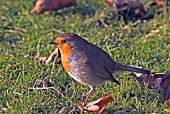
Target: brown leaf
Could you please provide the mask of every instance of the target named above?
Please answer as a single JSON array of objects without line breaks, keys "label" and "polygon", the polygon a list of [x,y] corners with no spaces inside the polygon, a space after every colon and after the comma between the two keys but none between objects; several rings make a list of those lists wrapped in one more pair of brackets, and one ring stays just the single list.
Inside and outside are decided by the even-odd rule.
[{"label": "brown leaf", "polygon": [[105,4],[111,6],[113,1],[111,0],[104,0]]},{"label": "brown leaf", "polygon": [[47,62],[45,61],[49,58],[47,57],[40,57],[35,59],[41,62]]},{"label": "brown leaf", "polygon": [[157,30],[151,30],[150,33],[149,33],[144,37],[148,37],[147,38],[151,36],[154,36],[160,33],[159,29],[155,29]]},{"label": "brown leaf", "polygon": [[164,100],[166,100],[170,99],[170,72],[168,73],[156,73],[154,74],[154,78],[157,78],[155,79],[160,78],[162,79],[160,85],[160,89],[159,89],[161,92],[163,96]]},{"label": "brown leaf", "polygon": [[76,104],[74,105],[76,106],[83,110],[90,112],[95,112],[96,114],[100,114],[104,109],[105,106],[110,102],[114,101],[114,99],[110,96],[106,96],[102,98],[92,102],[88,103],[85,107],[79,106]]},{"label": "brown leaf", "polygon": [[145,86],[146,82],[148,84],[148,88],[153,89],[157,89],[158,87],[158,85],[154,78],[150,75],[140,74],[142,73],[136,73],[135,71],[134,76],[135,74],[136,78],[139,82],[141,86]]},{"label": "brown leaf", "polygon": [[56,48],[50,55],[46,61],[45,64],[48,65],[49,65],[52,59],[53,58],[57,55],[59,55],[60,54],[58,48]]},{"label": "brown leaf", "polygon": [[14,105],[16,105],[20,102],[19,101],[17,98],[14,102]]},{"label": "brown leaf", "polygon": [[170,106],[170,99],[169,99],[164,102],[165,105]]},{"label": "brown leaf", "polygon": [[146,83],[151,86],[148,88],[154,88],[152,89],[158,90],[160,91],[164,99],[165,103],[165,104],[169,105],[170,101],[170,72],[168,73],[153,73],[150,75],[145,75],[138,73],[134,73],[136,77],[136,78],[139,82],[141,86],[144,86],[145,82]]},{"label": "brown leaf", "polygon": [[156,0],[154,1],[158,4],[157,5],[162,7],[165,6],[164,0]]},{"label": "brown leaf", "polygon": [[103,0],[106,2],[104,3],[115,8],[118,12],[123,11],[129,11],[127,12],[133,14],[138,15],[146,13],[145,12],[145,10],[142,3],[136,0]]},{"label": "brown leaf", "polygon": [[44,13],[45,11],[52,10],[56,10],[61,9],[65,7],[76,6],[77,4],[75,0],[38,0],[36,3],[35,7],[32,9],[30,13],[32,14],[39,13]]},{"label": "brown leaf", "polygon": [[10,69],[13,65],[12,64],[8,64],[8,66]]},{"label": "brown leaf", "polygon": [[57,56],[58,58],[57,54],[58,56],[60,54],[58,48],[56,48],[50,55],[49,57],[40,57],[35,59],[41,62],[44,62],[46,66],[48,66],[54,57]]}]

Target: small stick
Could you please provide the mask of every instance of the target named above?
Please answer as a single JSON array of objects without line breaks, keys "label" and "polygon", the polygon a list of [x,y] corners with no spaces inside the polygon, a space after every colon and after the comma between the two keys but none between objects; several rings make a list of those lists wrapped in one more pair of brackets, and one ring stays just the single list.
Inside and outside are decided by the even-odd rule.
[{"label": "small stick", "polygon": [[32,90],[44,90],[53,89],[63,97],[67,99],[69,102],[73,102],[67,97],[63,95],[65,94],[63,94],[58,90],[54,87],[31,87],[27,89]]}]

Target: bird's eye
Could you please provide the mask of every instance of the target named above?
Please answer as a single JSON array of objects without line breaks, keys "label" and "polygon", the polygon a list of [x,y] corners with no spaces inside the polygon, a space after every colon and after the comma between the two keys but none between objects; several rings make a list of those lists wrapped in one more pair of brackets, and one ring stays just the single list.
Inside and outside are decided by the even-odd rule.
[{"label": "bird's eye", "polygon": [[62,43],[66,43],[66,40],[62,40]]}]

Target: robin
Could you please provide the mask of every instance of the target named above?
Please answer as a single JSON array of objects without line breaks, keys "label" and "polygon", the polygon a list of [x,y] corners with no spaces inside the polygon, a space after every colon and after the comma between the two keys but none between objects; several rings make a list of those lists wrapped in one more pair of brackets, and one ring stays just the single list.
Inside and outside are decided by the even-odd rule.
[{"label": "robin", "polygon": [[74,79],[80,83],[91,88],[86,97],[85,102],[87,101],[89,97],[92,93],[95,88],[95,87],[103,85],[106,81],[116,82],[119,86],[120,85],[119,81],[114,78],[117,72],[122,71],[137,72],[145,74],[150,74],[150,71],[132,67],[130,66],[123,65],[119,63],[114,61],[105,51],[93,44],[87,41],[81,37],[76,34],[72,33],[66,33],[56,38],[55,41],[48,43],[51,44],[57,45],[61,54],[61,61],[62,65],[69,75]]}]

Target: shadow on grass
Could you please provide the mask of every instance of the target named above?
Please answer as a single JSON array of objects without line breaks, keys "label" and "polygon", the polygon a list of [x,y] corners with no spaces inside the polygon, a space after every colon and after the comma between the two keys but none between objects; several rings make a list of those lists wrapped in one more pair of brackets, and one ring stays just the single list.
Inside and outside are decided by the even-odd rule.
[{"label": "shadow on grass", "polygon": [[[148,2],[148,3],[143,6],[145,6],[145,10],[146,10],[145,14],[137,15],[136,15],[132,13],[127,11],[117,12],[114,10],[109,11],[105,13],[106,17],[110,16],[109,20],[113,20],[117,17],[119,22],[122,18],[123,20],[126,24],[131,21],[134,22],[138,20],[148,20],[152,19],[156,16],[162,13],[167,9],[168,9],[168,7],[166,8],[161,7],[157,6],[158,5],[154,2]],[[68,8],[65,10],[63,10],[60,12],[57,11],[55,14],[56,15],[62,16],[72,14],[79,14],[83,17],[86,17],[87,15],[91,17],[93,17],[98,9],[103,9],[107,6],[103,5],[95,4],[89,2],[88,4],[80,4],[77,6],[73,8]],[[105,17],[105,21],[107,21],[107,18],[106,19]],[[112,7],[111,9],[113,9]],[[70,13],[71,12],[73,13]]]},{"label": "shadow on grass", "polygon": [[0,43],[5,42],[9,42],[10,44],[15,43],[17,43],[18,39],[16,37],[6,38],[2,37],[4,36],[0,36]]},{"label": "shadow on grass", "polygon": [[116,110],[109,108],[111,109],[106,109],[102,112],[104,113],[111,114],[126,114],[127,113],[136,114],[141,113],[139,114],[144,114],[147,112],[141,109],[134,110],[133,108],[129,108],[125,109]]},{"label": "shadow on grass", "polygon": [[[105,5],[101,5],[88,2],[90,3],[86,4],[78,4],[78,6],[76,6],[73,8],[67,8],[66,10],[62,10],[61,12],[58,11],[54,14],[56,15],[63,16],[64,15],[75,14],[79,14],[83,17],[87,16],[87,15],[91,17],[93,17],[98,9],[101,8],[105,7],[103,6]],[[70,13],[71,12],[73,13]]]}]

